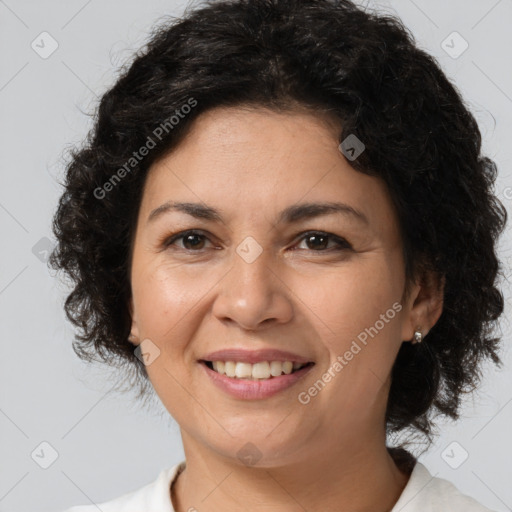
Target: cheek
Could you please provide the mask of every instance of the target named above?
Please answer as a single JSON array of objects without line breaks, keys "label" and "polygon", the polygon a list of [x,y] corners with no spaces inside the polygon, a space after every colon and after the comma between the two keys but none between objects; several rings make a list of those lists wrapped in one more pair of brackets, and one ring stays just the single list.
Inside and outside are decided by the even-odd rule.
[{"label": "cheek", "polygon": [[331,413],[336,415],[336,411],[353,410],[354,417],[367,414],[369,404],[384,399],[387,380],[400,345],[400,279],[396,272],[396,267],[377,254],[368,257],[344,271],[339,271],[331,276],[327,286],[320,286],[313,288],[309,296],[310,300],[308,304],[317,314],[309,317],[315,320],[319,336],[327,352],[328,360],[323,368],[325,378],[329,381],[330,391],[325,394],[321,400],[334,400],[339,406]]},{"label": "cheek", "polygon": [[155,265],[149,264],[138,267],[144,269],[137,275],[134,271],[132,291],[133,289],[134,312],[141,339],[150,339],[158,348],[158,355],[146,370],[155,390],[165,404],[172,404],[172,414],[188,406],[184,400],[183,391],[179,383],[190,379],[189,350],[189,341],[193,338],[197,323],[194,318],[205,292],[197,278],[195,279],[175,267],[171,269],[161,265]]},{"label": "cheek", "polygon": [[205,281],[191,275],[183,266],[172,269],[165,265],[148,265],[143,272],[134,275],[132,290],[137,321],[141,334],[147,337],[163,338],[166,334],[171,334],[174,326],[183,326],[184,322],[181,322],[187,314],[193,314],[193,310],[200,302],[205,292]]},{"label": "cheek", "polygon": [[[396,309],[400,309],[398,302],[401,296],[400,279],[396,274],[394,265],[375,254],[361,259],[357,262],[324,275],[320,280],[306,282],[298,288],[297,294],[306,308],[312,321],[316,324],[320,337],[330,349],[343,352],[358,335],[364,339],[364,333],[376,324],[381,338],[393,336],[392,332],[396,332]],[[381,320],[381,314],[386,318]]]}]

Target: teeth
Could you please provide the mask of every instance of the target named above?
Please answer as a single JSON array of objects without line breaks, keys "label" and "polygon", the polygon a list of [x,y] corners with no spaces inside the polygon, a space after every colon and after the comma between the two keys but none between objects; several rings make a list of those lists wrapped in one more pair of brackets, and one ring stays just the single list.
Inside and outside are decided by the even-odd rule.
[{"label": "teeth", "polygon": [[274,361],[270,363],[270,373],[273,377],[280,376],[283,370],[283,367],[281,362],[277,361]]},{"label": "teeth", "polygon": [[285,374],[289,374],[293,371],[301,368],[306,365],[302,363],[294,363],[290,361],[280,362],[282,361],[272,361],[270,362],[264,361],[253,364],[243,362],[223,361],[214,361],[212,364],[214,370],[220,374],[224,374],[230,377],[246,379],[267,379]]},{"label": "teeth", "polygon": [[293,369],[293,363],[289,361],[287,361],[282,363],[283,371],[285,374],[289,374],[292,373]]},{"label": "teeth", "polygon": [[229,361],[230,362],[225,362],[225,374],[229,377],[235,377],[235,375],[236,363]]},{"label": "teeth", "polygon": [[260,362],[253,365],[249,365],[251,366],[251,377],[254,378],[262,379],[266,379],[270,377],[270,367],[269,363],[265,361],[266,362]]},{"label": "teeth", "polygon": [[235,367],[235,377],[240,378],[247,378],[252,376],[252,365],[248,363],[244,363],[238,362]]}]

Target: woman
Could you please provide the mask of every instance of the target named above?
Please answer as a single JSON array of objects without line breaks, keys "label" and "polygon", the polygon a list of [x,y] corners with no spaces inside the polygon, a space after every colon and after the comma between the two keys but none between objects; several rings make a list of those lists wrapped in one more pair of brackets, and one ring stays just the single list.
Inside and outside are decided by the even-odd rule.
[{"label": "woman", "polygon": [[[491,190],[497,172],[493,161],[480,155],[481,137],[476,121],[432,57],[420,50],[398,19],[367,14],[347,0],[220,0],[189,12],[182,20],[158,28],[147,46],[102,99],[95,126],[85,146],[74,153],[53,227],[59,243],[51,261],[75,280],[66,304],[67,315],[80,330],[74,348],[81,357],[122,365],[144,399],[152,387],[180,428],[186,460],[161,472],[156,482],[97,506],[104,511],[263,511],[342,510],[407,512],[488,510],[444,479],[436,478],[402,446],[387,447],[388,436],[398,433],[420,434],[431,442],[435,416],[457,417],[462,393],[477,386],[480,367],[487,357],[499,364],[499,340],[489,334],[503,310],[503,298],[496,285],[499,267],[495,246],[506,222],[506,212]],[[96,511],[96,505],[69,509],[74,512]]]}]

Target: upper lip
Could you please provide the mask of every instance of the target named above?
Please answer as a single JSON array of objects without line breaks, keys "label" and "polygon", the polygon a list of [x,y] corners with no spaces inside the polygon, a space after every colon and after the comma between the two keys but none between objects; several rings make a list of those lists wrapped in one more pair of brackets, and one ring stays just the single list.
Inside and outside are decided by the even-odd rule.
[{"label": "upper lip", "polygon": [[300,363],[307,363],[312,362],[311,359],[306,358],[291,352],[274,349],[248,350],[232,348],[212,352],[204,356],[201,360],[208,361],[225,361],[244,362],[253,364],[264,361],[288,361]]}]

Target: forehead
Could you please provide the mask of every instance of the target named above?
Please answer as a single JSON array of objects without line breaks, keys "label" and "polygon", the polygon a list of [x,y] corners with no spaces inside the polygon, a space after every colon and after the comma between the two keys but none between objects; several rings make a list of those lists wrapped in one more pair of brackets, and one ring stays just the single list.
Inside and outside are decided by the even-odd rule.
[{"label": "forehead", "polygon": [[203,114],[195,121],[187,136],[180,145],[152,166],[147,177],[141,210],[141,214],[146,216],[155,208],[168,201],[200,202],[225,212],[227,222],[237,217],[260,218],[263,211],[267,219],[288,206],[300,202],[343,202],[364,213],[375,231],[393,230],[397,221],[393,205],[385,183],[379,178],[355,171],[338,149],[338,136],[341,128],[331,120],[309,113],[278,113],[266,110],[244,110],[236,108],[217,108]]}]

